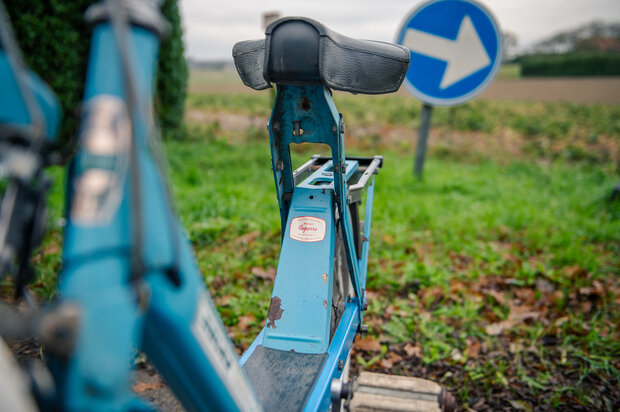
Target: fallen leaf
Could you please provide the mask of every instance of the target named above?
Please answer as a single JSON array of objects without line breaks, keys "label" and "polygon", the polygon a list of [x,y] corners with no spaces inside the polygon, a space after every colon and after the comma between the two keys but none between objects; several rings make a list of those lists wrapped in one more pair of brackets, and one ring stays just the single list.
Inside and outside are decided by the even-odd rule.
[{"label": "fallen leaf", "polygon": [[385,294],[385,290],[378,290],[380,291],[374,290],[367,290],[366,292],[366,296],[368,300],[380,298],[381,296]]},{"label": "fallen leaf", "polygon": [[507,300],[504,293],[498,291],[492,290],[488,290],[487,293],[491,296],[499,303],[503,305],[507,304]]},{"label": "fallen leaf", "polygon": [[522,322],[529,319],[535,319],[539,317],[540,313],[531,310],[531,308],[527,306],[511,306],[509,316],[506,320],[488,325],[485,328],[485,329],[489,335],[494,336],[501,334],[505,330],[510,329]]},{"label": "fallen leaf", "polygon": [[544,293],[551,293],[554,291],[554,287],[552,283],[544,279],[537,279],[535,283],[536,285],[536,289]]},{"label": "fallen leaf", "polygon": [[251,314],[247,314],[240,317],[238,323],[238,327],[239,327],[241,331],[246,331],[250,325],[252,323],[256,321],[255,315]]},{"label": "fallen leaf", "polygon": [[464,357],[463,356],[459,350],[455,348],[453,348],[450,356],[453,361],[458,362],[462,362],[464,361]]},{"label": "fallen leaf", "polygon": [[258,238],[261,234],[261,230],[256,230],[243,235],[236,239],[236,243],[244,243],[248,244],[252,242]]},{"label": "fallen leaf", "polygon": [[453,279],[450,283],[450,292],[453,294],[457,294],[457,293],[465,288],[462,282],[454,280]]},{"label": "fallen leaf", "polygon": [[224,295],[226,296],[218,297],[214,297],[214,302],[215,302],[217,306],[224,306],[228,305],[233,297],[232,295]]},{"label": "fallen leaf", "polygon": [[510,307],[510,311],[508,319],[513,321],[517,321],[517,322],[533,318],[538,318],[541,314],[532,310],[532,307],[525,305],[515,305]]},{"label": "fallen leaf", "polygon": [[581,304],[582,308],[582,311],[586,314],[590,313],[592,309],[593,306],[591,301],[586,301]]},{"label": "fallen leaf", "polygon": [[520,298],[523,302],[525,304],[529,305],[534,304],[535,300],[535,296],[533,290],[529,288],[519,288],[515,290],[515,295]]},{"label": "fallen leaf", "polygon": [[532,407],[525,401],[521,400],[510,400],[509,402],[512,406],[514,409],[519,410],[531,412],[533,411]]},{"label": "fallen leaf", "polygon": [[370,337],[367,337],[354,342],[354,349],[361,350],[371,352],[381,352],[381,345],[379,341]]},{"label": "fallen leaf", "polygon": [[364,317],[364,319],[365,323],[372,327],[374,329],[380,330],[384,323],[384,321],[378,317],[370,315]]},{"label": "fallen leaf", "polygon": [[512,320],[506,320],[496,323],[490,324],[485,327],[485,330],[489,336],[495,336],[499,335],[505,330],[512,328],[517,322]]},{"label": "fallen leaf", "polygon": [[521,343],[517,342],[511,342],[509,346],[509,349],[510,353],[515,354],[520,352],[523,351],[523,347]]},{"label": "fallen leaf", "polygon": [[388,352],[387,357],[379,361],[379,365],[384,368],[388,369],[393,367],[394,364],[400,362],[403,358],[399,355],[393,352]]},{"label": "fallen leaf", "polygon": [[437,298],[439,298],[443,296],[443,288],[442,288],[438,286],[432,286],[434,287],[429,287],[423,288],[420,290],[418,294],[421,294],[422,299],[425,303],[426,302],[432,303]]},{"label": "fallen leaf", "polygon": [[594,280],[592,283],[593,288],[597,295],[601,296],[605,294],[605,288],[598,280]]},{"label": "fallen leaf", "polygon": [[269,280],[273,281],[275,279],[276,275],[276,269],[272,267],[266,269],[266,270],[259,267],[252,267],[251,269],[251,273],[262,279]]},{"label": "fallen leaf", "polygon": [[413,357],[422,358],[422,348],[419,346],[408,343],[403,348],[408,357]]},{"label": "fallen leaf", "polygon": [[475,260],[471,257],[466,255],[456,253],[452,251],[448,251],[448,256],[453,264],[457,270],[466,270],[469,266]]},{"label": "fallen leaf", "polygon": [[138,393],[142,393],[148,390],[152,390],[162,388],[166,386],[161,382],[152,383],[138,382],[132,388],[134,392]]},{"label": "fallen leaf", "polygon": [[573,280],[580,279],[578,278],[587,279],[588,277],[588,271],[582,268],[578,265],[574,265],[572,266],[568,266],[563,268],[563,272],[570,278]]},{"label": "fallen leaf", "polygon": [[479,354],[482,347],[481,343],[475,340],[468,338],[467,340],[466,338],[467,347],[466,352],[468,357],[471,358],[477,358]]},{"label": "fallen leaf", "polygon": [[393,314],[397,311],[397,307],[394,305],[389,305],[384,309],[383,314],[384,318],[388,319],[391,318],[392,314]]}]

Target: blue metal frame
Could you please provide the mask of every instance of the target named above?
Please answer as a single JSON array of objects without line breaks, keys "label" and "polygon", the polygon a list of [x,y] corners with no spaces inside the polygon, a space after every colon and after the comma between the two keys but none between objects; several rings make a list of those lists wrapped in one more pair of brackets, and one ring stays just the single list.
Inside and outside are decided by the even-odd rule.
[{"label": "blue metal frame", "polygon": [[[188,410],[260,410],[245,375],[237,363],[238,358],[201,278],[188,240],[171,208],[165,182],[151,152],[148,140],[150,122],[140,110],[133,118],[133,133],[125,135],[123,113],[126,108],[125,81],[121,68],[121,58],[112,27],[104,21],[94,28],[84,101],[85,113],[81,138],[83,143],[71,166],[67,182],[67,221],[63,251],[64,264],[59,287],[61,300],[77,305],[82,310],[75,349],[69,359],[55,359],[52,364],[59,395],[58,401],[63,410],[150,410],[138,402],[130,391],[128,383],[133,350],[140,348],[144,350]],[[138,87],[139,106],[150,107],[159,42],[154,32],[132,25],[128,37],[134,59],[132,76]],[[144,266],[142,280],[132,281],[131,258],[136,229],[141,227],[143,243],[139,253]],[[127,152],[128,138],[134,138],[140,187],[132,187]],[[89,186],[80,184],[85,179],[101,179],[110,184],[105,195],[89,193]],[[89,122],[95,122],[97,130],[115,134],[114,138],[89,135]],[[141,199],[141,209],[136,217],[132,211],[132,191]],[[176,282],[171,278],[170,271],[176,271]]]},{"label": "blue metal frame", "polygon": [[[272,162],[283,229],[288,227],[290,210],[295,188],[292,165],[289,147],[291,143],[322,143],[331,147],[333,162],[333,196],[337,205],[345,241],[345,247],[351,280],[356,296],[360,297],[360,322],[363,305],[364,286],[361,282],[360,267],[354,244],[352,224],[348,206],[346,182],[347,176],[345,161],[344,138],[344,125],[341,117],[336,108],[329,90],[323,86],[291,86],[278,84],[275,104],[269,126]],[[283,250],[286,240],[285,231],[282,232]]]},{"label": "blue metal frame", "polygon": [[[374,184],[372,176],[367,176],[364,234],[361,255],[357,256],[349,204],[350,199],[347,187],[358,173],[359,160],[345,159],[342,117],[337,111],[330,92],[322,86],[291,86],[278,84],[276,99],[269,125],[272,165],[282,223],[282,245],[267,324],[240,360],[243,366],[259,344],[274,349],[304,353],[328,353],[326,361],[305,406],[306,411],[327,410],[331,404],[330,387],[332,380],[341,378],[346,361],[362,320],[369,244]],[[351,282],[356,296],[349,297],[335,332],[330,341],[331,308],[334,271],[336,223],[341,225]],[[290,144],[303,142],[322,143],[331,147],[332,156],[302,181],[296,184],[290,152]],[[300,222],[307,231],[316,230],[314,235],[304,236],[294,227]]]},{"label": "blue metal frame", "polygon": [[346,304],[346,308],[334,335],[328,351],[328,356],[321,373],[311,393],[305,406],[304,411],[323,411],[328,410],[331,404],[330,386],[333,379],[340,379],[344,369],[340,365],[345,365],[359,327],[359,302],[355,298]]}]

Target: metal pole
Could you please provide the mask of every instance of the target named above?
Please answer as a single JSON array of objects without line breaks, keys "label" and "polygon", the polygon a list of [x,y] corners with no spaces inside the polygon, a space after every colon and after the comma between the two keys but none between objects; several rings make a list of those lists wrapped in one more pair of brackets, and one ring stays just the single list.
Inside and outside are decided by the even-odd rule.
[{"label": "metal pole", "polygon": [[425,103],[422,108],[421,118],[420,122],[419,133],[416,150],[414,166],[414,174],[418,179],[422,179],[424,163],[426,153],[428,136],[431,122],[431,118],[433,106],[429,105]]}]

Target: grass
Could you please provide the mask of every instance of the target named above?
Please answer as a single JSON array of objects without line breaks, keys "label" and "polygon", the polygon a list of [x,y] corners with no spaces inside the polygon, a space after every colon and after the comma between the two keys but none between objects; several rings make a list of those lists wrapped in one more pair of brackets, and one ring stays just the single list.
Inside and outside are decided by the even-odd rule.
[{"label": "grass", "polygon": [[[368,322],[371,326],[371,338],[382,341],[381,353],[357,353],[360,368],[377,368],[386,355],[409,343],[422,348],[421,362],[430,366],[447,361],[447,369],[463,368],[463,381],[479,389],[522,387],[526,395],[540,398],[550,407],[563,408],[576,398],[585,405],[598,405],[596,395],[599,387],[577,382],[594,377],[618,388],[620,347],[616,325],[620,315],[617,304],[620,261],[620,208],[604,200],[618,179],[603,167],[560,161],[542,163],[524,159],[498,162],[491,158],[474,162],[430,157],[422,183],[411,178],[411,156],[388,149],[376,189],[372,246],[368,283],[371,298]],[[195,138],[190,142],[167,143],[180,212],[189,228],[205,278],[236,341],[245,348],[264,323],[272,283],[255,275],[256,268],[264,272],[275,268],[279,251],[279,225],[266,140],[231,144],[221,140],[205,142]],[[512,311],[524,309],[536,315],[514,323],[498,335],[489,333],[488,326],[511,320]],[[472,406],[461,381],[447,379],[442,382],[458,393],[464,404]],[[579,378],[567,381],[565,390],[555,393],[559,383],[577,369]],[[296,153],[297,164],[315,150]],[[471,353],[472,342],[483,346],[479,355]],[[587,291],[597,281],[606,291]],[[407,366],[401,365],[392,369],[406,373]],[[373,154],[352,148],[355,154]],[[513,391],[518,401],[524,393]]]},{"label": "grass", "polygon": [[[432,126],[447,128],[453,131],[479,133],[487,135],[510,132],[519,136],[523,141],[523,149],[535,155],[559,159],[583,161],[595,164],[607,163],[614,171],[620,169],[620,105],[590,105],[567,103],[492,102],[481,100],[475,100],[461,106],[450,108],[433,108]],[[414,131],[419,125],[421,104],[408,96],[355,96],[336,92],[335,99],[338,107],[345,115],[347,128],[364,130],[367,137],[376,140],[371,146],[381,143],[382,128],[403,128]],[[271,96],[267,93],[251,94],[189,94],[188,104],[191,108],[213,111],[226,111],[268,118],[271,107]]]},{"label": "grass", "polygon": [[[431,147],[423,181],[412,179],[412,142],[386,141],[383,136],[417,127],[420,106],[400,97],[335,96],[348,124],[348,149],[351,155],[374,155],[379,150],[385,157],[385,165],[377,179],[368,278],[370,339],[380,340],[381,352],[356,351],[358,367],[419,374],[436,379],[458,395],[464,408],[532,406],[561,410],[581,405],[585,409],[605,409],[620,386],[620,288],[620,206],[606,200],[617,180],[620,107],[476,102],[454,109],[436,109],[433,121],[439,136],[456,135],[482,140],[482,147],[456,151],[451,142]],[[277,265],[280,235],[279,220],[265,130],[253,128],[234,132],[223,130],[217,121],[207,124],[189,123],[181,139],[165,143],[178,210],[194,246],[198,263],[233,339],[239,347],[246,348],[264,324],[272,285],[268,275]],[[43,298],[53,295],[55,276],[60,266],[59,250],[62,209],[61,170],[51,170],[57,184],[51,195],[52,229],[36,261],[40,276],[33,288]],[[267,118],[269,111],[269,95],[190,95],[189,109],[240,113]],[[518,137],[519,155],[498,154],[484,149],[507,130]],[[296,165],[305,160],[316,148],[299,147],[293,152]],[[386,368],[385,359],[395,354],[405,359]],[[11,289],[10,281],[1,286],[5,294]],[[568,155],[578,147],[580,155]]]},{"label": "grass", "polygon": [[521,68],[519,64],[513,64],[503,64],[500,68],[498,75],[498,79],[503,80],[512,80],[521,78]]},{"label": "grass", "polygon": [[189,82],[192,87],[199,87],[205,85],[238,85],[242,84],[236,71],[232,70],[190,70],[189,75]]}]

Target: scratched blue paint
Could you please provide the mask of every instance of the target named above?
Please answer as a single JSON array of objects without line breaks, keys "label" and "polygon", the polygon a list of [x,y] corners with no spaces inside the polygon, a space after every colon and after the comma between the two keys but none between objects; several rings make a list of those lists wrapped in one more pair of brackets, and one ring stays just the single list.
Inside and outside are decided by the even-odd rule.
[{"label": "scratched blue paint", "polygon": [[[346,164],[344,150],[344,135],[339,114],[328,90],[322,86],[286,86],[278,84],[275,104],[269,126],[272,164],[282,223],[282,250],[272,296],[280,299],[282,312],[281,318],[268,322],[264,332],[263,345],[274,349],[293,350],[304,353],[323,353],[328,349],[333,276],[335,220],[332,208],[336,199],[345,242],[345,247],[352,283],[357,296],[362,296],[363,287],[360,280],[359,262],[354,244],[352,224],[347,201],[346,181],[354,174],[358,166],[356,161]],[[291,144],[304,142],[321,143],[330,146],[333,160],[320,171],[326,175],[315,173],[297,188],[294,183],[290,149]],[[294,239],[290,235],[292,220],[303,215],[324,220],[326,226],[324,240],[307,243]],[[322,180],[326,185],[314,185],[312,180]],[[358,321],[361,321],[361,301],[360,306]],[[327,168],[331,168],[331,176],[327,175]]]}]

